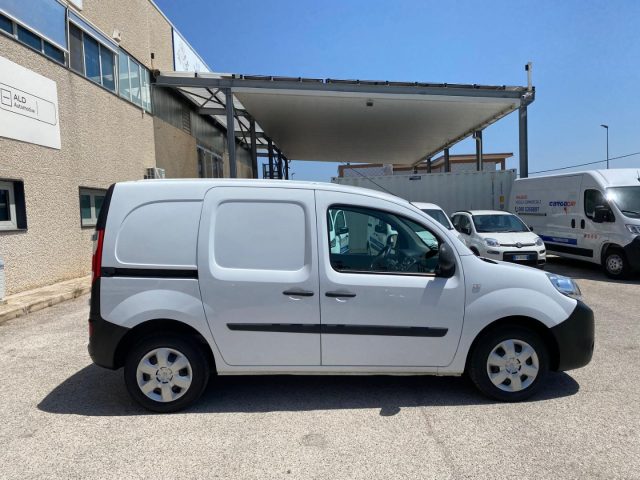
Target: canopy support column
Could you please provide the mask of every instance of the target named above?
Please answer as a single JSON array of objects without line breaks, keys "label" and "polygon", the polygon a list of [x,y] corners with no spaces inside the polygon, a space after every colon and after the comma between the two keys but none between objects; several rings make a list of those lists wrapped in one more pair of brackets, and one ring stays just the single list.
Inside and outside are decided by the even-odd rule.
[{"label": "canopy support column", "polygon": [[289,180],[289,161],[285,156],[284,160],[285,164],[285,179],[288,180]]},{"label": "canopy support column", "polygon": [[256,128],[255,121],[251,116],[250,121],[250,133],[251,153],[253,176],[253,178],[258,178],[258,170],[257,155],[256,132]]},{"label": "canopy support column", "polygon": [[483,171],[483,144],[482,131],[480,130],[474,132],[473,136],[475,140],[476,144],[476,171]]},{"label": "canopy support column", "polygon": [[519,172],[520,178],[528,178],[528,137],[527,114],[527,105],[526,104],[519,106]]},{"label": "canopy support column", "polygon": [[431,157],[429,157],[426,159],[427,173],[432,173],[432,161]]},{"label": "canopy support column", "polygon": [[451,171],[450,165],[450,161],[449,148],[445,148],[444,151],[444,170],[447,174],[448,173]]},{"label": "canopy support column", "polygon": [[280,150],[278,150],[277,153],[278,176],[277,178],[279,179],[283,179],[283,159],[282,154]]},{"label": "canopy support column", "polygon": [[230,168],[230,178],[237,178],[236,151],[236,143],[234,123],[234,112],[233,95],[231,89],[229,88],[224,89],[225,95],[226,120],[227,122],[227,145]]},{"label": "canopy support column", "polygon": [[273,179],[274,177],[274,158],[273,143],[271,139],[268,139],[268,148],[269,170],[269,179]]}]

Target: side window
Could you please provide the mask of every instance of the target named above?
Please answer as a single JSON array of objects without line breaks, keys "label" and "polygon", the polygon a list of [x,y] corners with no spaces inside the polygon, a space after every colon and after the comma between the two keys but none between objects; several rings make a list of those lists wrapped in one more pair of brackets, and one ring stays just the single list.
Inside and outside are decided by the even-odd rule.
[{"label": "side window", "polygon": [[465,215],[460,215],[459,218],[460,218],[459,223],[459,230],[465,233],[470,232],[470,222],[469,218]]},{"label": "side window", "polygon": [[451,220],[452,220],[452,223],[455,229],[455,230],[459,231],[460,227],[460,220],[461,216],[459,215],[454,215]]},{"label": "side window", "polygon": [[607,205],[607,203],[604,198],[604,197],[600,191],[592,189],[588,189],[590,190],[585,190],[584,199],[584,209],[585,215],[589,218],[594,218],[595,206]]},{"label": "side window", "polygon": [[342,215],[350,233],[346,238],[347,244],[338,250],[330,231],[328,236],[331,266],[338,272],[351,273],[427,274],[434,274],[437,265],[440,241],[428,228],[404,217],[382,211],[357,207],[347,207],[341,206],[328,209],[327,222],[330,229],[332,217],[337,221]]}]

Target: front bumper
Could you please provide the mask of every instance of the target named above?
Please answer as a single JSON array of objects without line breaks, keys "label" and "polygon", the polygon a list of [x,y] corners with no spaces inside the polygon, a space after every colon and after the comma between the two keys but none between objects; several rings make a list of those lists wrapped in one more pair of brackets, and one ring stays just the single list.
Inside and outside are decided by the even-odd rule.
[{"label": "front bumper", "polygon": [[633,241],[626,245],[624,248],[625,255],[629,264],[634,271],[640,272],[640,236],[636,236]]},{"label": "front bumper", "polygon": [[591,360],[594,349],[595,328],[594,315],[592,310],[585,304],[579,300],[574,310],[566,320],[550,329],[558,348],[558,360],[557,371],[565,371],[582,367],[588,364]]}]

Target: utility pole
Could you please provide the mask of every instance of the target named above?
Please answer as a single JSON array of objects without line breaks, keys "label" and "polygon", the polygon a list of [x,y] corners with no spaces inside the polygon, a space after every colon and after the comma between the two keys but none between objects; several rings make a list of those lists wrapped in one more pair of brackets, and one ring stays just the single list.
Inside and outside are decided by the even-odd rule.
[{"label": "utility pole", "polygon": [[609,126],[604,124],[601,124],[601,128],[602,127],[606,129],[606,151],[607,165],[607,169],[609,169]]}]

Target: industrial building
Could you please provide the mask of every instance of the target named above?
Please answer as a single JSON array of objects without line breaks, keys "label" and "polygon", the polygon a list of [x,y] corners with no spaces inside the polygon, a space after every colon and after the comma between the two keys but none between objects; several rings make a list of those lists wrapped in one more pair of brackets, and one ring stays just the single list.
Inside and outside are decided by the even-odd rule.
[{"label": "industrial building", "polygon": [[[107,187],[114,182],[157,177],[221,177],[230,175],[226,131],[211,115],[203,115],[180,94],[151,86],[153,70],[181,71],[206,71],[210,69],[151,0],[29,0],[0,0],[0,86],[2,93],[0,107],[0,257],[4,260],[7,294],[87,274],[90,270],[91,235]],[[236,177],[253,177],[256,172],[248,149],[238,144]]]},{"label": "industrial building", "polygon": [[269,158],[262,171],[262,177],[287,179],[289,159],[351,163],[391,163],[413,169],[438,165],[430,160],[440,153],[449,159],[449,148],[472,135],[476,141],[475,165],[483,170],[482,133],[485,128],[514,112],[518,112],[520,177],[528,176],[527,107],[536,98],[528,65],[528,86],[493,86],[465,84],[322,79],[214,73],[152,0],[0,0],[0,257],[4,262],[8,295],[90,273],[91,238],[107,187],[114,182],[149,178],[258,177],[258,158]]}]

